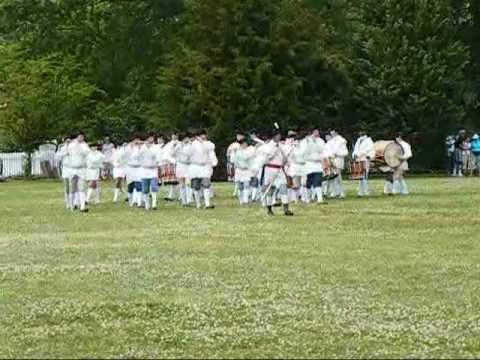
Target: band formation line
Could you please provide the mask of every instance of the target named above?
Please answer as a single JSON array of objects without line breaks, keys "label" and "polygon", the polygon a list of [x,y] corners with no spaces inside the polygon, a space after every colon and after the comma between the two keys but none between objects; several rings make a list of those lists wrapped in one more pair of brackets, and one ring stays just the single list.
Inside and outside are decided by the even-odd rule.
[{"label": "band formation line", "polygon": [[[117,146],[110,144],[87,144],[83,132],[65,139],[56,154],[61,164],[66,209],[87,212],[89,203],[100,204],[100,182],[105,169],[113,177],[115,185],[113,202],[123,201],[120,194],[125,194],[129,206],[152,210],[157,210],[160,185],[166,186],[167,192],[166,201],[177,201],[184,207],[213,209],[212,175],[218,162],[214,144],[209,140],[206,130],[193,133],[173,133],[167,138],[153,134],[133,136],[130,142]],[[332,129],[323,139],[318,128],[282,133],[277,125],[269,134],[237,133],[235,141],[226,149],[228,180],[234,183],[234,195],[242,206],[254,203],[262,204],[269,215],[274,215],[274,206],[282,206],[285,216],[293,216],[288,204],[295,202],[325,204],[327,198],[344,199],[345,195],[342,176],[346,166],[346,159],[349,155],[347,140]],[[394,140],[374,142],[364,131],[360,131],[353,149],[350,175],[351,179],[359,181],[358,197],[364,197],[370,194],[368,179],[373,166],[385,175],[384,195],[409,194],[404,174],[408,169],[408,161],[412,156],[412,148],[399,134]]]}]

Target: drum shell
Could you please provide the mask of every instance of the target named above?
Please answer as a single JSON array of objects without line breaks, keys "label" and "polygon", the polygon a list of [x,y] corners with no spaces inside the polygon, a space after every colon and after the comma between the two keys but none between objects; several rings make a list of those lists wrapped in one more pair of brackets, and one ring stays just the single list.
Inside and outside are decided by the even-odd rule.
[{"label": "drum shell", "polygon": [[366,166],[365,162],[361,161],[355,161],[351,163],[351,167],[350,178],[352,180],[361,180],[365,179],[366,175]]},{"label": "drum shell", "polygon": [[160,173],[161,179],[163,184],[174,184],[178,183],[178,180],[176,176],[176,168],[175,164],[168,164],[160,167]]}]

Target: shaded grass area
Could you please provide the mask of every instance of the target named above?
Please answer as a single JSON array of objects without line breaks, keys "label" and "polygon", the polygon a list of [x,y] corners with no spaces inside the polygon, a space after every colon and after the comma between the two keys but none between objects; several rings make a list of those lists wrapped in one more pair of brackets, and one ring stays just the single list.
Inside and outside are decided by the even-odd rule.
[{"label": "shaded grass area", "polygon": [[374,180],[375,195],[368,199],[355,199],[355,184],[348,182],[349,198],[322,206],[293,206],[296,216],[268,218],[259,207],[240,208],[232,197],[230,185],[217,184],[216,211],[204,211],[180,208],[175,204],[162,204],[158,212],[148,213],[109,203],[112,194],[105,184],[103,205],[92,207],[90,214],[73,214],[63,211],[61,184],[47,181],[0,183],[0,357],[262,357],[266,358],[303,357],[480,357],[480,219],[479,215],[480,183],[478,179],[417,179],[410,180],[411,197],[385,198],[379,194],[383,183]]}]

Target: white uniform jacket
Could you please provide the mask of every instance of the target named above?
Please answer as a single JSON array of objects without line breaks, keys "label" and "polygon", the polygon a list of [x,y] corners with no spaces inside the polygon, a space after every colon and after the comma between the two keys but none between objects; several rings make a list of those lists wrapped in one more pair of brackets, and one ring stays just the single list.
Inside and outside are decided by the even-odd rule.
[{"label": "white uniform jacket", "polygon": [[306,174],[319,173],[323,173],[323,160],[329,156],[326,154],[325,150],[326,145],[324,140],[320,137],[316,138],[311,136],[305,139],[306,143],[305,155],[306,165]]}]

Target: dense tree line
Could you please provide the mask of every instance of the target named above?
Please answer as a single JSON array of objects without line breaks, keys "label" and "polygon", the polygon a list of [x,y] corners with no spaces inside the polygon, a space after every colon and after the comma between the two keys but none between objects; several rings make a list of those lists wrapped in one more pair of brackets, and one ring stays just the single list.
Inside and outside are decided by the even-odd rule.
[{"label": "dense tree line", "polygon": [[415,146],[417,167],[438,168],[443,160],[443,137],[463,124],[473,129],[478,125],[478,95],[480,91],[480,3],[468,0],[357,0],[141,0],[133,1],[83,0],[0,0],[0,142],[4,148],[32,151],[39,144],[79,128],[85,129],[92,140],[108,135],[118,141],[139,130],[167,131],[206,127],[220,147],[229,143],[236,129],[269,128],[275,120],[285,127],[306,127],[317,124],[324,128],[335,126],[350,137],[361,127],[366,127],[375,138],[387,138],[399,130],[408,133]]}]

